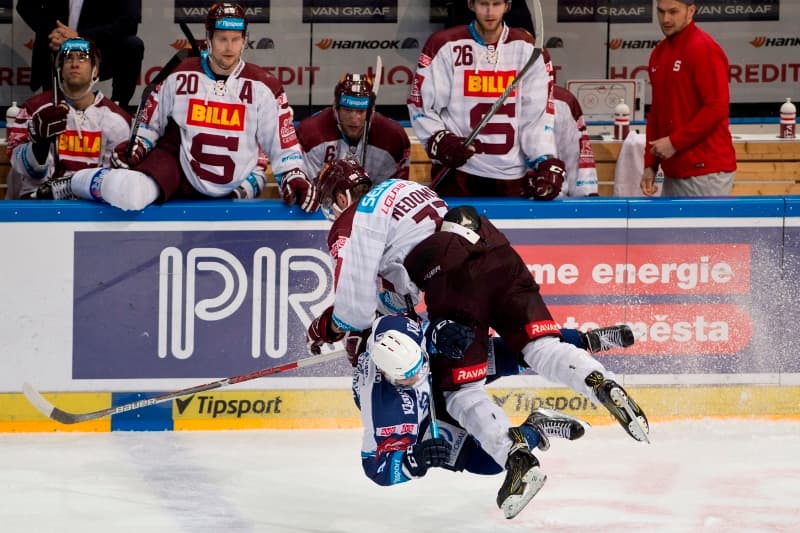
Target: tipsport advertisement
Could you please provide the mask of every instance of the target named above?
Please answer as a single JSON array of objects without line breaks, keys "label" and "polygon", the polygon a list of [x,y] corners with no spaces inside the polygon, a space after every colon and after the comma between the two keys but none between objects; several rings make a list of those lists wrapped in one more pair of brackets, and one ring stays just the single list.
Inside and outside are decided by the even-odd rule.
[{"label": "tipsport advertisement", "polygon": [[[74,254],[72,379],[196,378],[239,374],[307,357],[305,335],[308,323],[332,303],[333,268],[325,246],[325,229],[304,230],[134,231],[74,232]],[[623,374],[732,373],[798,372],[800,365],[784,332],[791,331],[798,290],[792,284],[800,268],[800,229],[780,226],[692,227],[668,218],[649,228],[586,225],[577,230],[532,224],[502,226],[538,283],[554,318],[564,327],[586,329],[620,323],[628,323],[638,336],[635,346],[598,355],[608,368]],[[341,360],[292,372],[297,376],[348,376],[349,364]]]}]

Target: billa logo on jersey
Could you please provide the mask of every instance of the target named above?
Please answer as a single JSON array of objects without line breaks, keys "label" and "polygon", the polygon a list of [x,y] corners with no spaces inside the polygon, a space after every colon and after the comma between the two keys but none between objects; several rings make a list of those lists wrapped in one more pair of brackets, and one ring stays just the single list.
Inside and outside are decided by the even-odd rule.
[{"label": "billa logo on jersey", "polygon": [[102,141],[102,136],[100,132],[83,132],[80,136],[76,130],[68,130],[59,136],[58,141],[58,151],[60,156],[73,156],[91,158],[99,158],[101,153]]},{"label": "billa logo on jersey", "polygon": [[[516,75],[516,71],[482,71],[464,70],[464,96],[479,97],[499,97],[513,81]],[[514,96],[516,91],[512,91],[509,96]]]},{"label": "billa logo on jersey", "polygon": [[187,125],[202,126],[225,130],[244,131],[245,107],[243,104],[234,104],[215,102],[204,103],[204,101],[199,99],[190,99],[188,108]]}]

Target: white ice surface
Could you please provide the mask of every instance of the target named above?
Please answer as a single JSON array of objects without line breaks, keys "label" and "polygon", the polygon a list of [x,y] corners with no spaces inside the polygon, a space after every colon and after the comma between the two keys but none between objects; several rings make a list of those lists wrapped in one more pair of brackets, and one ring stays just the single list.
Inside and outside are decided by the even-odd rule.
[{"label": "white ice surface", "polygon": [[653,424],[650,446],[633,441],[616,425],[593,427],[583,439],[574,442],[554,441],[550,451],[538,454],[549,481],[517,519],[505,520],[493,501],[503,476],[482,477],[433,469],[424,479],[389,488],[375,486],[362,475],[359,458],[360,430],[112,433],[0,434],[0,529],[3,533],[248,532],[391,532],[469,533],[474,532],[800,532],[800,422],[733,420],[699,420]]}]

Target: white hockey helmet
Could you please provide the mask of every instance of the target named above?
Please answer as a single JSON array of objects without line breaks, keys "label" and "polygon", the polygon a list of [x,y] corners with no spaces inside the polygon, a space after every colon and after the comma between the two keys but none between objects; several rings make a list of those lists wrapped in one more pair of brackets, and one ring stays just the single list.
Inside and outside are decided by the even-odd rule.
[{"label": "white hockey helmet", "polygon": [[384,332],[380,337],[375,339],[370,354],[373,361],[376,366],[390,382],[397,385],[410,387],[417,383],[420,379],[427,376],[427,364],[425,352],[416,341],[407,335],[393,328]]}]

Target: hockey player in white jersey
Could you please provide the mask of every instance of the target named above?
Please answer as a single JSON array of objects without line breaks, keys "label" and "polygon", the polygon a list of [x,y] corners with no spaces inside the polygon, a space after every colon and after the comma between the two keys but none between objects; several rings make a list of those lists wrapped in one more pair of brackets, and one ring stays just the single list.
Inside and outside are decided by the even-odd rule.
[{"label": "hockey player in white jersey", "polygon": [[[466,0],[476,19],[471,24],[438,31],[429,37],[419,57],[416,73],[407,102],[412,127],[434,163],[431,172],[434,188],[441,196],[520,196],[547,201],[558,196],[564,176],[563,162],[558,160],[554,134],[554,117],[552,64],[541,54],[519,81],[515,89],[471,144],[463,146],[467,137],[529,60],[534,52],[533,36],[521,29],[508,27],[502,20],[511,5],[511,0]],[[444,167],[450,168],[444,179],[440,179]]]},{"label": "hockey player in white jersey", "polygon": [[[56,57],[57,87],[29,98],[23,105],[14,122],[8,126],[7,150],[13,173],[22,182],[13,184],[16,197],[27,197],[49,178],[59,178],[85,168],[108,167],[115,148],[130,136],[130,115],[99,91],[92,91],[97,82],[101,59],[99,49],[88,39],[76,38],[64,40]],[[54,91],[56,95],[58,103],[54,103]]]},{"label": "hockey player in white jersey", "polygon": [[263,168],[259,164],[259,148],[269,157],[285,203],[298,206],[306,212],[318,209],[315,186],[307,179],[302,155],[293,124],[293,113],[281,84],[258,66],[243,61],[241,55],[246,44],[247,22],[243,7],[232,3],[217,3],[210,8],[206,20],[208,51],[183,61],[147,99],[143,119],[132,146],[118,147],[112,162],[117,168],[76,173],[70,184],[73,193],[78,197],[105,201],[123,209],[138,210],[158,200],[163,202],[176,197],[229,197],[244,185],[249,191],[248,196],[257,196],[265,181]]},{"label": "hockey player in white jersey", "polygon": [[433,191],[424,185],[408,180],[390,179],[374,186],[370,178],[355,160],[343,159],[328,165],[318,177],[322,210],[335,222],[328,233],[328,245],[335,264],[335,303],[313,321],[308,330],[309,350],[318,354],[323,344],[336,342],[344,338],[351,364],[355,365],[357,356],[363,348],[363,342],[378,309],[386,313],[406,310],[406,294],[416,303],[420,300],[419,289],[411,282],[403,264],[406,254],[419,242],[435,231],[447,209],[447,204]]},{"label": "hockey player in white jersey", "polygon": [[376,96],[371,79],[366,74],[346,73],[334,88],[334,105],[301,121],[297,128],[297,135],[303,149],[307,171],[311,177],[318,177],[324,165],[339,159],[349,158],[358,161],[375,184],[390,178],[408,179],[410,166],[410,141],[404,129],[396,122],[375,111]]},{"label": "hockey player in white jersey", "polygon": [[576,97],[568,90],[559,86],[554,86],[555,122],[555,130],[557,150],[557,156],[564,162],[565,174],[564,180],[559,197],[575,197],[598,196],[598,180],[595,160],[581,106]]}]

